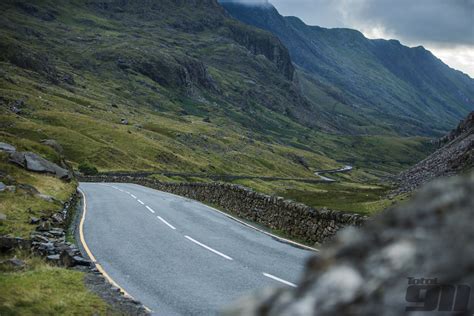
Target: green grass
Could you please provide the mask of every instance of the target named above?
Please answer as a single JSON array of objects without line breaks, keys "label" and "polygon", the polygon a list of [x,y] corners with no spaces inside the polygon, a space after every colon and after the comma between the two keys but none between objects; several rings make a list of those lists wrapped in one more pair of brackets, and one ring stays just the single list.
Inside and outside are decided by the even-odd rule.
[{"label": "green grass", "polygon": [[5,221],[0,222],[0,235],[4,235],[8,234],[21,237],[29,237],[30,233],[35,229],[35,225],[29,225],[30,217],[34,217],[49,216],[61,209],[62,205],[58,202],[48,202],[18,187],[19,184],[26,184],[34,187],[42,194],[48,195],[53,197],[59,201],[66,201],[76,189],[76,182],[67,183],[52,176],[29,172],[8,162],[5,155],[0,155],[0,169],[8,174],[13,181],[0,177],[0,181],[4,182],[8,185],[15,185],[17,189],[13,192],[5,191],[0,193],[0,212],[8,216]]},{"label": "green grass", "polygon": [[233,181],[233,183],[244,185],[257,191],[272,195],[280,196],[317,208],[327,208],[333,210],[359,213],[365,215],[371,215],[391,206],[394,201],[388,199],[387,196],[390,188],[374,184],[367,184],[352,182],[343,182],[315,184],[305,183],[294,181],[272,181],[250,180],[245,179]]},{"label": "green grass", "polygon": [[[15,270],[5,264],[0,264],[0,315],[111,315],[116,314],[114,310],[100,298],[85,287],[83,272],[52,266],[47,263],[41,258],[28,252],[0,253],[0,261],[14,257],[18,257],[26,262],[26,268]],[[8,162],[7,156],[2,153],[0,159],[1,181],[8,185],[15,185],[17,190],[13,192],[8,191],[0,192],[0,212],[6,215],[7,219],[0,222],[0,235],[9,235],[18,237],[29,238],[31,232],[35,230],[36,226],[29,224],[30,217],[49,216],[63,208],[60,202],[48,202],[19,188],[19,184],[34,186],[40,193],[52,196],[59,201],[66,201],[77,187],[75,182],[67,183],[52,176],[29,172]],[[21,139],[17,144],[24,149],[29,149],[30,142]],[[48,150],[39,146],[40,151],[49,152]]]},{"label": "green grass", "polygon": [[[0,265],[0,315],[7,315],[110,315],[117,314],[103,301],[99,297],[88,290],[84,283],[84,273],[82,272],[51,266],[38,257],[28,255],[24,253],[16,253],[16,256],[26,262],[26,267],[19,271],[14,272],[4,265]],[[12,257],[4,254],[1,257],[2,260]]]}]

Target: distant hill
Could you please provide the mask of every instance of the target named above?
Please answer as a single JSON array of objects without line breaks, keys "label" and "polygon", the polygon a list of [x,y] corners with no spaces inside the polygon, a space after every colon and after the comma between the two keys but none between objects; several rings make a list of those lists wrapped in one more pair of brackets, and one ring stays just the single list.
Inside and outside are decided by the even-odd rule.
[{"label": "distant hill", "polygon": [[364,37],[362,33],[349,29],[328,29],[316,26],[308,26],[296,17],[284,17],[268,2],[252,6],[222,0],[221,3],[231,16],[245,23],[271,32],[279,37],[289,50],[292,59],[299,69],[296,76],[302,87],[302,91],[319,109],[326,119],[343,131],[358,133],[396,133],[402,135],[441,135],[445,133],[470,111],[474,110],[474,80],[459,71],[450,68],[423,47],[408,48],[395,40],[371,40]]}]

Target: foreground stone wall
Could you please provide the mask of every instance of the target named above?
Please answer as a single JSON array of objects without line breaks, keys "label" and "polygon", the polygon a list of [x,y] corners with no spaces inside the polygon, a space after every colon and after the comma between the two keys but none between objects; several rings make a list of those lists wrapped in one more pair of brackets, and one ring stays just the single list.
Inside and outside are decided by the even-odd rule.
[{"label": "foreground stone wall", "polygon": [[297,288],[283,288],[264,291],[244,298],[226,311],[225,316],[255,316],[259,315],[276,316],[323,316],[342,315],[347,316],[372,315],[376,316],[474,315],[474,295],[465,294],[474,288],[474,231],[471,226],[474,221],[474,173],[463,177],[453,177],[433,182],[420,190],[412,200],[395,208],[382,213],[359,229],[347,228],[340,232],[334,240],[323,247],[319,253],[308,261],[306,269]]},{"label": "foreground stone wall", "polygon": [[81,177],[79,181],[88,182],[110,182],[133,183],[190,198],[199,201],[215,205],[241,218],[253,221],[269,228],[280,231],[292,238],[297,238],[312,244],[321,243],[333,237],[338,230],[347,226],[361,226],[367,218],[356,214],[332,211],[324,209],[320,210],[309,207],[303,204],[291,201],[278,197],[261,194],[241,186],[221,183],[166,183],[145,178],[125,176],[102,176],[93,176]]}]

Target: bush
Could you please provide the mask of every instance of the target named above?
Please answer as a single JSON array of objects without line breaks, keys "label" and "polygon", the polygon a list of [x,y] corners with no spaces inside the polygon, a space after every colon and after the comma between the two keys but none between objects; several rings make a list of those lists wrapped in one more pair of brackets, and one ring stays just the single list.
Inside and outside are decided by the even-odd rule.
[{"label": "bush", "polygon": [[85,163],[81,163],[78,168],[80,172],[84,174],[85,175],[95,175],[98,173],[98,169],[94,166],[87,162],[83,162]]}]

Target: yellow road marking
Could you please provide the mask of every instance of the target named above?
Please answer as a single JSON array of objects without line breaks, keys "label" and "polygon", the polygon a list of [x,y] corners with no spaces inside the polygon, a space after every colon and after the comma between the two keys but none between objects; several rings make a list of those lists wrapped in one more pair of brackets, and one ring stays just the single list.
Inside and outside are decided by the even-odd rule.
[{"label": "yellow road marking", "polygon": [[[113,280],[96,260],[96,259],[92,253],[85,240],[84,235],[83,228],[87,211],[87,202],[85,194],[82,190],[78,188],[78,190],[81,194],[83,198],[83,209],[82,216],[80,221],[79,228],[80,241],[88,256],[94,263],[97,269],[107,280],[111,284],[119,289],[124,296],[134,300],[134,298]],[[153,311],[144,305],[143,306],[149,313]]]}]

